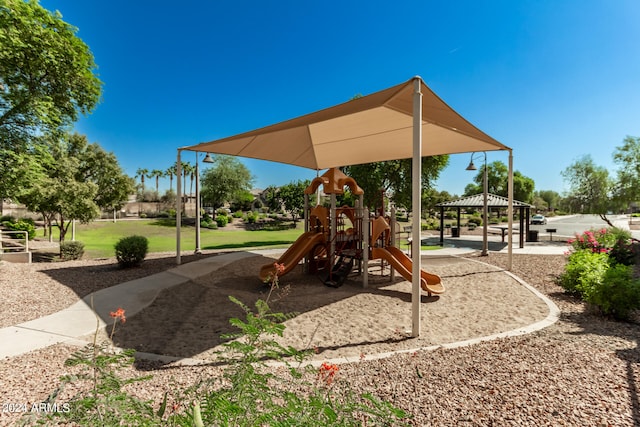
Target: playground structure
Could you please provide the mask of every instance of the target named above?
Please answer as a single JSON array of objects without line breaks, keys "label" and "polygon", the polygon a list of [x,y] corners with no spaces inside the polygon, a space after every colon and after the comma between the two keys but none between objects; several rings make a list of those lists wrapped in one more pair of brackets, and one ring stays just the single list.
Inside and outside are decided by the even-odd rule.
[{"label": "playground structure", "polygon": [[[363,207],[363,191],[352,178],[347,176],[335,167],[313,180],[304,192],[305,200],[305,231],[275,262],[284,266],[278,276],[284,275],[292,270],[304,259],[305,272],[317,275],[326,286],[333,287],[341,286],[355,267],[363,282],[363,288],[368,286],[369,261],[380,260],[381,266],[388,263],[391,268],[391,281],[396,270],[405,280],[412,281],[412,260],[401,250],[395,246],[395,214],[393,210],[388,220],[381,215],[372,219],[367,209]],[[429,295],[444,293],[444,287],[439,276],[421,270],[420,287]],[[358,196],[354,207],[345,206],[337,207],[337,195],[344,194],[344,187],[348,187],[353,195]],[[262,281],[269,281],[276,273],[276,266],[272,263],[262,266],[259,276]],[[320,185],[325,195],[330,195],[330,208],[320,205]],[[316,202],[314,207],[310,208],[309,197],[316,194]]]}]

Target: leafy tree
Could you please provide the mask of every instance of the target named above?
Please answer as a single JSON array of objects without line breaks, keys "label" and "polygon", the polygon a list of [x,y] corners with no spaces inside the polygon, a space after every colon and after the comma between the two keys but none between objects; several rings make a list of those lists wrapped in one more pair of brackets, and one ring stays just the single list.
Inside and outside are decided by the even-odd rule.
[{"label": "leafy tree", "polygon": [[623,140],[622,146],[616,147],[613,156],[614,162],[620,166],[617,172],[617,181],[615,187],[615,197],[620,205],[627,207],[630,203],[640,201],[640,138],[628,136]]},{"label": "leafy tree", "polygon": [[[364,204],[373,210],[380,204],[380,191],[391,193],[391,199],[397,206],[411,210],[412,159],[404,159],[348,166],[343,168],[344,173],[355,179],[358,184],[364,191]],[[433,183],[438,177],[440,173],[447,165],[449,161],[449,155],[425,157],[422,160],[422,186],[426,189],[431,188]]]},{"label": "leafy tree", "polygon": [[614,203],[611,197],[611,193],[613,185],[606,168],[595,165],[591,156],[585,155],[568,167],[561,173],[563,177],[569,184],[570,188],[566,200],[572,210],[578,212],[590,214],[597,214],[604,221],[612,227],[614,226],[606,216],[607,212],[614,210],[618,207]]},{"label": "leafy tree", "polygon": [[434,189],[427,189],[423,191],[422,200],[422,205],[423,215],[428,216],[433,216],[436,212],[436,205],[440,203],[446,202],[455,199],[452,195],[446,191],[438,191]]},{"label": "leafy tree", "polygon": [[49,220],[49,228],[55,220],[55,224],[60,230],[60,242],[64,241],[67,231],[73,219],[86,223],[96,218],[100,213],[100,209],[115,209],[122,206],[134,187],[133,181],[122,172],[114,155],[106,152],[96,144],[89,144],[85,136],[74,134],[58,140],[48,142],[49,151],[41,150],[37,152],[39,168],[37,172],[38,178],[26,193],[20,197],[19,201],[25,204],[30,210],[42,213],[45,219]]},{"label": "leafy tree", "polygon": [[95,74],[96,67],[93,56],[86,44],[76,36],[77,29],[62,20],[59,12],[52,13],[41,7],[37,1],[9,0],[0,0],[0,170],[0,199],[7,197],[15,198],[18,193],[25,190],[21,187],[25,173],[24,168],[31,160],[29,156],[35,149],[36,136],[60,131],[77,119],[79,114],[88,114],[94,109],[100,98],[102,84]]},{"label": "leafy tree", "polygon": [[269,186],[263,191],[263,196],[266,202],[267,206],[271,212],[280,212],[282,208],[281,202],[278,196],[278,188],[274,186]]},{"label": "leafy tree", "polygon": [[244,190],[240,192],[230,201],[231,207],[230,206],[231,211],[247,211],[251,210],[254,199],[253,194],[249,191]]},{"label": "leafy tree", "polygon": [[298,179],[297,181],[289,183],[280,187],[278,193],[278,197],[284,206],[285,211],[289,212],[294,222],[297,222],[304,209],[304,191],[310,184],[309,180],[302,181]]},{"label": "leafy tree", "polygon": [[[487,164],[487,181],[488,193],[494,194],[504,197],[508,197],[508,168],[502,161],[495,161]],[[535,183],[532,179],[525,176],[518,171],[514,171],[513,175],[514,193],[514,199],[530,204],[533,200]],[[468,184],[465,188],[464,195],[468,196],[483,193],[483,178],[484,180],[483,168],[481,167],[474,178],[474,183]]]},{"label": "leafy tree", "polygon": [[534,197],[541,199],[545,203],[543,204],[539,203],[534,200],[534,205],[537,207],[541,207],[543,206],[550,211],[557,209],[561,198],[560,194],[558,192],[551,190],[542,190],[534,193]]},{"label": "leafy tree", "polygon": [[243,191],[250,191],[253,180],[251,173],[236,157],[225,155],[215,155],[213,159],[212,167],[205,170],[202,180],[202,185],[201,194],[205,203],[216,208],[223,206],[225,202],[230,202],[237,199],[241,195]]}]

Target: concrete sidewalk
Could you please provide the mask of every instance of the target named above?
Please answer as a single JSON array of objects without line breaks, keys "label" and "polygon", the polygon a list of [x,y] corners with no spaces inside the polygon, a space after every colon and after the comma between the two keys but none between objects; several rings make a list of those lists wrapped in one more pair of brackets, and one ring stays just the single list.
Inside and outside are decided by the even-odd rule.
[{"label": "concrete sidewalk", "polygon": [[0,329],[0,358],[11,357],[59,343],[87,344],[77,338],[94,333],[97,329],[114,322],[109,313],[122,306],[128,316],[133,316],[151,304],[162,290],[188,282],[193,279],[206,275],[232,262],[257,255],[250,252],[234,252],[226,254],[214,256],[178,266],[170,270],[103,289],[87,296],[66,309],[53,314],[17,325]]},{"label": "concrete sidewalk", "polygon": [[[268,250],[235,252],[213,256],[176,267],[167,271],[107,288],[87,296],[70,307],[59,312],[17,325],[0,329],[0,358],[11,357],[59,343],[82,345],[87,343],[78,339],[93,333],[98,329],[114,322],[109,313],[122,306],[128,316],[133,316],[151,304],[162,290],[183,284],[197,278],[211,273],[228,264],[241,259],[261,255],[281,254],[282,250]],[[422,251],[423,256],[459,256],[479,250],[482,244],[482,238],[477,236],[468,236],[463,239],[445,239],[445,246],[441,249]],[[527,244],[524,249],[514,248],[514,253],[563,254],[567,249],[566,245],[547,245],[542,244]],[[506,246],[494,247],[501,252],[506,252]],[[494,241],[489,243],[491,249]]]}]

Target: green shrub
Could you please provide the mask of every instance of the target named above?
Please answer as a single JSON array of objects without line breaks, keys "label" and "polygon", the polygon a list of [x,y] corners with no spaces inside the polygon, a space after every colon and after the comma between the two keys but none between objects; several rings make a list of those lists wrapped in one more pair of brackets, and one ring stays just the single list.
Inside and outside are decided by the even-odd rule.
[{"label": "green shrub", "polygon": [[609,254],[612,264],[620,264],[629,266],[634,264],[636,262],[638,254],[640,253],[640,245],[637,243],[633,243],[621,240],[619,240],[610,251]]},{"label": "green shrub", "polygon": [[218,227],[222,227],[226,226],[229,221],[228,217],[225,215],[219,215],[217,216],[216,217],[216,222]]},{"label": "green shrub", "polygon": [[4,224],[4,222],[15,222],[16,220],[16,218],[10,215],[4,215],[0,217],[0,224]]},{"label": "green shrub", "polygon": [[84,243],[77,241],[72,241],[66,242],[67,241],[60,243],[60,255],[61,259],[65,261],[81,259],[84,254]]},{"label": "green shrub", "polygon": [[240,210],[238,210],[234,212],[233,215],[234,218],[242,218],[243,216],[243,212]]},{"label": "green shrub", "polygon": [[115,247],[116,257],[118,262],[121,266],[126,268],[130,267],[139,266],[144,260],[148,251],[148,241],[147,237],[134,235],[122,238],[116,243]]},{"label": "green shrub", "polygon": [[482,224],[482,218],[479,216],[471,216],[473,217],[469,217],[467,221],[468,223],[472,223],[476,225],[477,226],[481,226]]},{"label": "green shrub", "polygon": [[[34,220],[26,218],[15,221],[5,221],[1,224],[6,228],[11,231],[26,231],[28,234],[28,239],[31,240],[35,237],[36,228],[35,230]],[[22,235],[19,235],[18,238],[22,238]]]},{"label": "green shrub", "polygon": [[243,219],[250,224],[252,224],[256,222],[258,217],[258,214],[255,212],[248,212],[246,215],[246,219]]},{"label": "green shrub", "polygon": [[565,270],[559,278],[559,282],[562,287],[569,292],[578,294],[585,300],[602,281],[605,273],[609,265],[609,256],[605,253],[594,252],[588,249],[579,250],[570,254]]},{"label": "green shrub", "polygon": [[617,264],[607,269],[600,284],[594,288],[592,292],[586,300],[600,309],[603,314],[612,316],[619,320],[627,320],[632,310],[640,308],[640,279],[633,279],[633,267],[621,264]]}]

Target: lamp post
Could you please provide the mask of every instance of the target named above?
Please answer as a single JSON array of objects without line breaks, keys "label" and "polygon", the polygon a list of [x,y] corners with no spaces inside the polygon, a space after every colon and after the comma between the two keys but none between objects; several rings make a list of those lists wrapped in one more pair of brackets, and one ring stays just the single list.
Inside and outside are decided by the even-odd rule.
[{"label": "lamp post", "polygon": [[483,177],[483,246],[481,256],[487,256],[488,254],[488,186],[487,159],[486,152],[478,153],[474,152],[471,156],[470,162],[466,169],[472,171],[478,170],[477,169],[473,162],[474,155],[479,154],[484,154]]},{"label": "lamp post", "polygon": [[[201,218],[200,185],[199,160],[198,156],[200,153],[196,152],[196,161],[195,170],[196,180],[195,184],[196,188],[196,198],[195,202],[196,206],[196,222],[195,227],[196,231],[195,254],[201,254],[201,226],[200,222]],[[214,161],[211,157],[207,152],[203,160],[204,163],[213,163]]]}]

